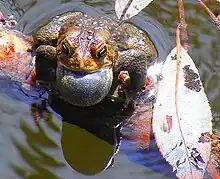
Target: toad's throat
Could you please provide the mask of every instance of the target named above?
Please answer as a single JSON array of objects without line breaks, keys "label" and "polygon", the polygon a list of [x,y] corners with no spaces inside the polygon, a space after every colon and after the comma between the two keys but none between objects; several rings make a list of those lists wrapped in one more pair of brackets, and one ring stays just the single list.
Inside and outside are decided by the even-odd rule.
[{"label": "toad's throat", "polygon": [[71,70],[70,70],[63,65],[60,61],[58,61],[56,74],[58,91],[59,91],[63,99],[64,99],[74,106],[78,106],[83,107],[94,105],[100,102],[108,93],[112,85],[113,77],[112,67],[108,67],[102,68],[99,70],[93,73],[85,72],[84,73]]}]

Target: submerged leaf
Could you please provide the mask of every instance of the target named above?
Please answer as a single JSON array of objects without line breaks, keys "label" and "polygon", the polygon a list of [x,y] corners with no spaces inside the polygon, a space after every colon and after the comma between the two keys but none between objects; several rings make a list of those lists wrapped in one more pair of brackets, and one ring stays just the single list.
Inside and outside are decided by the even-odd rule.
[{"label": "submerged leaf", "polygon": [[148,6],[149,3],[153,1],[154,0],[115,0],[115,11],[118,18],[118,19],[123,20],[129,19],[137,14],[143,9],[147,6]]},{"label": "submerged leaf", "polygon": [[[193,61],[187,53],[184,48],[181,47],[180,55],[181,61],[179,65],[178,85],[176,89],[175,88],[176,82],[176,49],[175,47],[168,56],[162,69],[162,79],[159,83],[158,94],[154,110],[153,119],[153,130],[157,144],[163,156],[172,167],[178,178],[203,178],[209,158],[211,146],[210,142],[203,143],[199,140],[201,133],[208,132],[212,133],[212,126],[211,122],[212,118],[211,110],[200,79],[199,73]],[[177,89],[177,95],[177,106],[175,106],[175,91]],[[164,127],[169,125],[169,128]]]}]

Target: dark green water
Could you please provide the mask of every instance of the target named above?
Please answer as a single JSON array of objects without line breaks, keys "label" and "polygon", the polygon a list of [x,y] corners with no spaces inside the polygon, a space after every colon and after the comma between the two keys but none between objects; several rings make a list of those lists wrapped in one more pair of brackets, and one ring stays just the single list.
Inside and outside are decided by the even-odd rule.
[{"label": "dark green water", "polygon": [[[154,154],[150,153],[140,153],[126,141],[122,141],[121,150],[115,157],[114,167],[100,174],[91,177],[80,174],[72,169],[66,161],[62,152],[61,143],[61,127],[63,126],[60,116],[55,114],[50,122],[41,121],[40,127],[36,127],[31,117],[27,98],[25,102],[12,99],[0,92],[0,179],[56,179],[60,178],[67,179],[82,179],[86,178],[99,179],[120,179],[164,178],[172,176],[171,171],[168,166],[166,171],[156,172],[146,166],[153,165],[160,168],[166,167],[162,160],[154,161]],[[185,1],[186,19],[188,26],[189,43],[190,47],[189,53],[196,64],[199,70],[212,110],[214,129],[220,129],[219,118],[220,120],[220,79],[220,34],[202,8],[194,1]],[[46,1],[40,0],[36,1],[26,0],[8,1],[0,0],[0,10],[8,14],[14,14],[18,22],[18,29],[27,34],[31,33],[36,27],[45,22],[51,17],[62,12],[78,9],[88,11],[89,14],[94,15],[101,12],[109,16],[114,16],[114,4],[112,0],[77,1],[59,0],[61,1],[50,0]],[[176,1],[172,0],[167,1],[157,0],[136,17],[131,20],[147,31],[153,40],[157,47],[160,55],[159,60],[164,60],[169,52],[175,45],[175,31],[178,21],[178,14]],[[81,150],[88,154],[92,152],[97,161],[92,164],[87,165],[92,167],[98,166],[98,155],[106,155],[114,150],[111,146],[101,142],[93,138],[88,139],[97,146],[101,147],[92,149],[88,146],[81,146]],[[70,125],[65,124],[65,128],[68,134],[64,141],[69,150],[68,157],[69,161],[76,156],[71,152],[72,146],[80,146],[80,143],[75,142],[77,137],[80,141],[88,134],[80,135],[82,131],[78,130],[72,130]],[[213,10],[220,8],[219,4],[211,0],[207,5]],[[86,165],[86,156],[78,159],[77,166]],[[0,84],[0,87],[7,89],[7,86]],[[93,9],[86,7],[91,5]],[[76,4],[76,2],[81,2],[81,4]],[[70,110],[70,115],[73,115]]]}]

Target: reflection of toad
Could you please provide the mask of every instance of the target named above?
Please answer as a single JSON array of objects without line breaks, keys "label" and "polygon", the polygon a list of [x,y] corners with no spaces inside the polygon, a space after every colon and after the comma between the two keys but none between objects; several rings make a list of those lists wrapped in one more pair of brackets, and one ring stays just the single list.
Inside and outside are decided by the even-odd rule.
[{"label": "reflection of toad", "polygon": [[[56,95],[49,97],[49,102],[54,111],[56,111],[62,118],[63,123],[62,127],[61,144],[64,157],[68,163],[74,170],[87,175],[94,175],[110,167],[114,164],[114,157],[120,149],[120,146],[122,138],[127,139],[137,148],[143,150],[148,149],[150,140],[152,108],[148,107],[145,111],[134,111],[133,107],[129,105],[125,107],[122,103],[115,102],[106,98],[99,103],[85,108],[71,105],[71,104],[62,100]],[[125,128],[127,132],[121,134],[122,126]],[[70,115],[70,111],[75,115]]]},{"label": "reflection of toad", "polygon": [[[109,18],[104,18],[96,19],[88,16],[80,12],[69,12],[57,17],[41,28],[33,35],[37,49],[36,68],[38,81],[42,81],[49,75],[47,70],[45,70],[45,66],[54,67],[54,70],[50,68],[49,72],[54,73],[54,78],[56,75],[56,86],[63,99],[64,99],[73,105],[82,107],[89,106],[99,103],[104,98],[116,88],[118,80],[118,76],[121,71],[128,71],[130,78],[130,83],[129,88],[133,90],[140,91],[144,86],[146,78],[146,71],[148,66],[154,62],[157,56],[157,52],[152,42],[145,32],[130,23],[123,23],[121,24],[116,21]],[[44,65],[49,62],[53,65]]]}]

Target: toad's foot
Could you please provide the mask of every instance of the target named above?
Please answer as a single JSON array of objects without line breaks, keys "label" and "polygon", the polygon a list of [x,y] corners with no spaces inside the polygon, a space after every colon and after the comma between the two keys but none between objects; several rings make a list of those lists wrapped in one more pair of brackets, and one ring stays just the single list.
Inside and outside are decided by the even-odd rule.
[{"label": "toad's foot", "polygon": [[31,114],[36,125],[40,125],[39,124],[40,119],[43,119],[47,121],[51,120],[52,116],[51,112],[47,109],[46,100],[42,100],[40,104],[38,103],[33,103],[31,106]]}]

